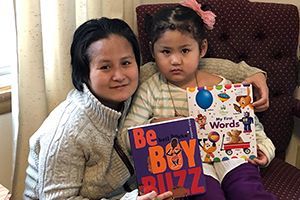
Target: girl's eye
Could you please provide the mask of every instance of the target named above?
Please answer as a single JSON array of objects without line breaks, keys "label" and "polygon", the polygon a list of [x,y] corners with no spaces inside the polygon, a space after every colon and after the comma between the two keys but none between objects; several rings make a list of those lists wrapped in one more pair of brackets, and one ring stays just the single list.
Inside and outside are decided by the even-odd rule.
[{"label": "girl's eye", "polygon": [[190,49],[184,48],[186,49],[182,49],[182,53],[185,54],[189,53],[190,51]]}]

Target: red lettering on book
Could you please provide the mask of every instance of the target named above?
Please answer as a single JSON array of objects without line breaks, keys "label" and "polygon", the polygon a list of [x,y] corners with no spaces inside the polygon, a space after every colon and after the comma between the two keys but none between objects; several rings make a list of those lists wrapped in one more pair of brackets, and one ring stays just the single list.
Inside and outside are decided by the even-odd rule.
[{"label": "red lettering on book", "polygon": [[166,192],[166,189],[164,181],[164,174],[158,174],[157,177],[158,184],[159,192],[160,193]]},{"label": "red lettering on book", "polygon": [[168,191],[171,191],[172,190],[174,186],[172,177],[172,173],[171,172],[167,172],[165,175],[166,179],[166,183]]},{"label": "red lettering on book", "polygon": [[157,145],[157,137],[155,131],[151,129],[146,132],[146,137],[144,131],[142,128],[136,128],[132,130],[132,132],[134,139],[135,148],[138,149],[145,147],[146,145],[147,144],[151,146]]},{"label": "red lettering on book", "polygon": [[149,193],[150,192],[154,190],[155,191],[158,193],[159,192],[157,188],[156,187],[156,181],[155,177],[151,176],[145,176],[141,178],[141,182],[142,184],[141,188],[143,188],[143,194]]},{"label": "red lettering on book", "polygon": [[178,177],[178,181],[177,186],[179,186],[184,187],[184,183],[186,179],[187,173],[187,171],[185,170],[178,170],[180,171],[175,171],[174,174],[175,177]]},{"label": "red lettering on book", "polygon": [[205,190],[204,186],[199,186],[198,184],[201,177],[201,170],[202,170],[200,166],[198,167],[188,169],[188,174],[193,174],[193,178],[190,190],[191,190],[191,193],[195,193],[199,192],[203,193]]}]

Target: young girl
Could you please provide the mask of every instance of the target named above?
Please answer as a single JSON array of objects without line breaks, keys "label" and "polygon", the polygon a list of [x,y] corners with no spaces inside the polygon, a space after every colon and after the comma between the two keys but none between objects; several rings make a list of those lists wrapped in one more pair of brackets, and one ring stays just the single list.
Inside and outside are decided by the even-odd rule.
[{"label": "young girl", "polygon": [[[195,87],[210,86],[229,83],[229,81],[220,76],[214,75],[197,68],[199,61],[206,53],[208,44],[205,38],[205,28],[212,29],[214,24],[215,15],[210,11],[203,11],[198,3],[194,0],[187,0],[177,6],[163,9],[156,14],[153,18],[152,23],[149,27],[151,39],[151,46],[152,54],[155,59],[159,72],[155,74],[141,85],[137,93],[129,113],[125,121],[125,128],[135,125],[140,124],[165,120],[189,115],[186,94],[186,87]],[[207,191],[205,195],[191,197],[191,199],[215,199],[219,200],[224,199],[259,199],[263,200],[272,199],[276,199],[273,195],[265,191],[262,184],[258,166],[267,166],[273,158],[275,153],[275,148],[273,144],[263,131],[263,127],[256,117],[256,131],[258,147],[258,157],[253,160],[248,162],[242,159],[237,159],[211,164],[203,164],[207,185]]]}]

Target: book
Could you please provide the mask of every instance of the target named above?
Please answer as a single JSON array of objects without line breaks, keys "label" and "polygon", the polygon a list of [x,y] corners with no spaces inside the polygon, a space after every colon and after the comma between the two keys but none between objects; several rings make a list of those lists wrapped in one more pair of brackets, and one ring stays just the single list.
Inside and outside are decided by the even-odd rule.
[{"label": "book", "polygon": [[254,110],[252,105],[253,99],[253,90],[251,84],[227,84],[225,85],[217,85],[210,87],[194,87],[187,88],[187,93],[189,113],[195,120],[197,125],[197,130],[201,152],[201,157],[203,162],[207,163],[223,161],[236,158],[252,159],[257,156],[257,148],[256,143]]},{"label": "book", "polygon": [[168,191],[172,191],[174,198],[184,197],[197,194],[201,194],[205,192],[205,177],[204,177],[197,135],[195,120],[191,117],[176,119],[133,127],[128,129],[132,155],[137,178],[138,187],[140,194],[145,194],[155,190],[158,194]]},{"label": "book", "polygon": [[0,200],[9,200],[11,196],[11,194],[10,194],[8,189],[2,185],[0,183]]}]

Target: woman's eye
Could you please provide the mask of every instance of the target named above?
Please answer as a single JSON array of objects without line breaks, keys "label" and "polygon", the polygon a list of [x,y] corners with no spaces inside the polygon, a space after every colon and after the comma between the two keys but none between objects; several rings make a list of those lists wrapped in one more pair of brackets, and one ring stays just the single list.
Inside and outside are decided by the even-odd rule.
[{"label": "woman's eye", "polygon": [[166,55],[169,55],[170,54],[170,50],[162,50],[161,52]]},{"label": "woman's eye", "polygon": [[101,70],[106,70],[110,69],[110,66],[108,65],[103,65],[97,68]]},{"label": "woman's eye", "polygon": [[121,64],[124,65],[130,65],[132,63],[129,61],[125,61]]}]

